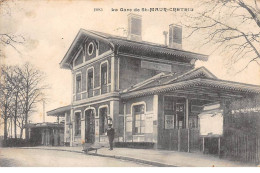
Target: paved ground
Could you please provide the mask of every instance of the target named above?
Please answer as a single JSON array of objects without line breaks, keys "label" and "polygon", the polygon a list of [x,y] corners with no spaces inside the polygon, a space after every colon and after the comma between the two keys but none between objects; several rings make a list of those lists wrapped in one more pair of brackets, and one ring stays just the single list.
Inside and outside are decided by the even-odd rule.
[{"label": "paved ground", "polygon": [[[106,148],[102,148],[98,150],[98,156],[102,156],[108,158],[108,157],[112,158],[116,158],[134,161],[137,162],[149,164],[155,166],[169,166],[192,167],[242,167],[249,167],[247,166],[253,167],[257,165],[233,161],[222,158],[221,159],[216,156],[199,153],[191,153],[181,152],[162,150],[142,149],[120,148],[116,148],[112,151],[110,151]],[[82,153],[82,147],[47,147],[41,146],[43,147],[34,147],[34,149],[39,148],[37,149],[52,150],[63,150],[73,152]],[[94,156],[96,157],[92,156],[94,160],[95,159],[100,157]],[[90,152],[93,153],[95,152]]]},{"label": "paved ground", "polygon": [[0,148],[0,167],[9,167],[13,166],[20,167],[120,167],[132,167],[149,166],[147,165],[141,164],[127,161],[110,158],[87,155],[80,153],[52,150],[29,149],[13,148]]}]

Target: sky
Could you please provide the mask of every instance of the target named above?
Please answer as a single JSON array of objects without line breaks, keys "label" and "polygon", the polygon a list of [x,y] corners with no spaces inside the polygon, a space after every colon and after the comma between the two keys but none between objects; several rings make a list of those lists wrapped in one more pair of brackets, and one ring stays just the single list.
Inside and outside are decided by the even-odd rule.
[{"label": "sky", "polygon": [[[59,68],[59,64],[72,42],[78,32],[81,28],[103,32],[118,35],[123,35],[123,31],[116,28],[127,28],[127,16],[130,12],[126,9],[154,8],[158,7],[175,8],[194,8],[188,13],[192,13],[197,10],[194,5],[194,1],[189,0],[183,1],[174,0],[170,1],[157,0],[153,1],[115,1],[117,0],[99,1],[67,0],[56,1],[58,0],[40,0],[36,1],[30,0],[25,0],[21,1],[8,1],[5,15],[1,15],[0,22],[0,31],[24,36],[26,40],[24,44],[16,47],[22,53],[18,53],[12,47],[4,47],[6,58],[0,62],[10,64],[21,64],[28,61],[44,72],[47,77],[45,82],[52,87],[48,92],[49,100],[46,104],[46,111],[54,109],[61,106],[65,106],[71,104],[71,71]],[[156,43],[164,44],[164,40],[163,31],[167,31],[170,24],[177,23],[181,18],[182,12],[132,12],[142,15],[142,24],[143,40]],[[260,70],[258,66],[254,64],[250,65],[249,68],[236,75],[234,72],[239,69],[236,67],[230,72],[225,66],[224,62],[227,57],[216,54],[210,56],[208,62],[196,62],[196,67],[204,66],[217,76],[222,79],[235,81],[260,85]],[[42,122],[42,107],[40,103],[38,111],[31,118],[32,122]],[[183,50],[193,51],[190,45],[196,44],[196,40],[183,40]],[[208,49],[204,48],[197,53],[208,54]],[[46,117],[46,121],[54,121],[55,119],[50,117]],[[99,8],[103,11],[94,11],[95,8]],[[118,9],[118,11],[112,11],[112,9]],[[127,11],[120,11],[121,8]],[[185,35],[185,27],[183,31]]]}]

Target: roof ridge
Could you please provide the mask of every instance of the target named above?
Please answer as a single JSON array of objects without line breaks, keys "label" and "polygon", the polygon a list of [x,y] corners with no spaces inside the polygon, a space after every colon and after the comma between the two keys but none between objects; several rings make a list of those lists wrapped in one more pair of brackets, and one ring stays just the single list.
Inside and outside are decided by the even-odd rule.
[{"label": "roof ridge", "polygon": [[[124,37],[116,35],[111,34],[98,31],[90,30],[82,29],[82,30],[90,32],[94,34],[96,34],[100,36],[102,36],[108,39],[120,39],[125,41],[138,43],[141,44],[148,44],[152,46],[157,46],[163,48],[165,48],[171,50],[182,51],[190,53],[200,55],[204,55],[199,53],[198,53],[185,50],[175,48],[171,48],[165,45],[166,44],[155,43],[147,41],[142,41],[130,40],[126,38],[128,37]],[[207,56],[209,55],[205,55],[203,56]],[[106,35],[108,36],[105,36]]]},{"label": "roof ridge", "polygon": [[132,90],[130,89],[137,89],[141,87],[146,85],[147,84],[148,84],[158,78],[163,77],[161,76],[165,75],[165,72],[162,72],[156,75],[141,82],[131,86],[128,88],[122,91],[123,92],[134,91]]},{"label": "roof ridge", "polygon": [[168,81],[165,83],[163,84],[168,84],[174,81],[184,77],[187,75],[194,73],[197,71],[201,70],[205,70],[207,74],[208,72],[210,76],[211,75],[213,78],[217,78],[214,74],[209,71],[206,67],[202,66],[201,67],[192,69],[192,70],[185,72],[187,73],[181,74],[181,75],[176,77],[176,78],[173,79]]}]

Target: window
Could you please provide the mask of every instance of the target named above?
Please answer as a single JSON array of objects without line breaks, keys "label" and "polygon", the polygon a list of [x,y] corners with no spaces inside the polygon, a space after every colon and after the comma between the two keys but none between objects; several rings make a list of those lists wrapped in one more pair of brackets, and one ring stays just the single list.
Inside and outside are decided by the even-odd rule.
[{"label": "window", "polygon": [[101,135],[105,134],[107,127],[108,122],[107,121],[107,108],[101,108],[99,113],[100,113],[99,117],[100,115],[100,133]]},{"label": "window", "polygon": [[79,92],[81,92],[81,75],[77,75],[76,78],[76,90],[77,94]]},{"label": "window", "polygon": [[94,85],[94,81],[93,74],[94,76],[93,69],[92,69],[88,71],[88,85],[87,83],[88,91],[88,97],[93,97],[93,91]]},{"label": "window", "polygon": [[169,97],[165,96],[164,99],[164,110],[167,111],[174,111],[174,102],[172,98],[173,97]]},{"label": "window", "polygon": [[106,85],[107,83],[107,64],[105,63],[106,64],[102,64],[101,69],[101,85]]},{"label": "window", "polygon": [[81,117],[79,112],[78,112],[76,113],[75,114],[75,134],[76,136],[81,134]]},{"label": "window", "polygon": [[174,128],[175,116],[175,105],[174,98],[170,96],[164,96],[164,115],[165,125],[165,129],[172,129]]},{"label": "window", "polygon": [[134,133],[137,134],[143,134],[145,131],[145,118],[144,109],[144,105],[138,105],[133,107],[134,111]]},{"label": "window", "polygon": [[94,50],[94,46],[92,42],[88,45],[87,51],[88,53],[88,55],[92,55]]},{"label": "window", "polygon": [[177,103],[176,106],[176,112],[184,112],[184,104],[180,103]]},{"label": "window", "polygon": [[185,107],[184,103],[176,103],[176,108],[177,124],[177,128],[185,128],[185,121],[183,120],[185,120],[184,116],[185,118]]},{"label": "window", "polygon": [[88,90],[93,89],[94,85],[93,87],[93,70],[90,70],[88,73]]}]

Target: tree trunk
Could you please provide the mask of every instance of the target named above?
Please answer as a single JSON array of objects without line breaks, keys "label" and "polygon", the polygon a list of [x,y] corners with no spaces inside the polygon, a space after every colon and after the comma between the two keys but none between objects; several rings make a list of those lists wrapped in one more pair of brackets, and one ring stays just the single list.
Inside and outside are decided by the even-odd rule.
[{"label": "tree trunk", "polygon": [[13,136],[12,137],[13,133],[12,135],[13,127],[13,121],[11,116],[10,119],[10,136],[8,136],[12,138]]},{"label": "tree trunk", "polygon": [[18,102],[18,92],[16,93],[15,104],[15,108],[14,112],[15,110],[14,121],[14,131],[15,139],[17,139],[17,116]]},{"label": "tree trunk", "polygon": [[[25,128],[25,140],[26,138],[28,140],[29,139],[29,135],[28,128]],[[25,127],[27,126],[28,122],[28,113],[26,110],[25,117]]]},{"label": "tree trunk", "polygon": [[[28,92],[29,85],[27,80],[27,85],[26,98],[25,102],[26,106],[25,113],[25,127],[27,126],[28,122],[28,117],[29,109],[28,111],[29,107],[29,90]],[[29,135],[28,128],[25,128],[25,140],[26,138],[28,141]]]},{"label": "tree trunk", "polygon": [[5,108],[4,113],[4,141],[8,140],[7,139],[8,132],[7,127],[7,119],[8,121],[7,114],[7,105],[5,105],[4,110]]},{"label": "tree trunk", "polygon": [[5,116],[4,121],[4,139],[6,142],[8,134],[7,123],[7,117],[8,116],[4,115]]},{"label": "tree trunk", "polygon": [[23,126],[20,131],[20,138],[24,137],[23,136],[23,128],[24,130]]},{"label": "tree trunk", "polygon": [[14,121],[14,136],[16,140],[17,138],[17,128],[16,124],[17,120],[15,116]]}]

